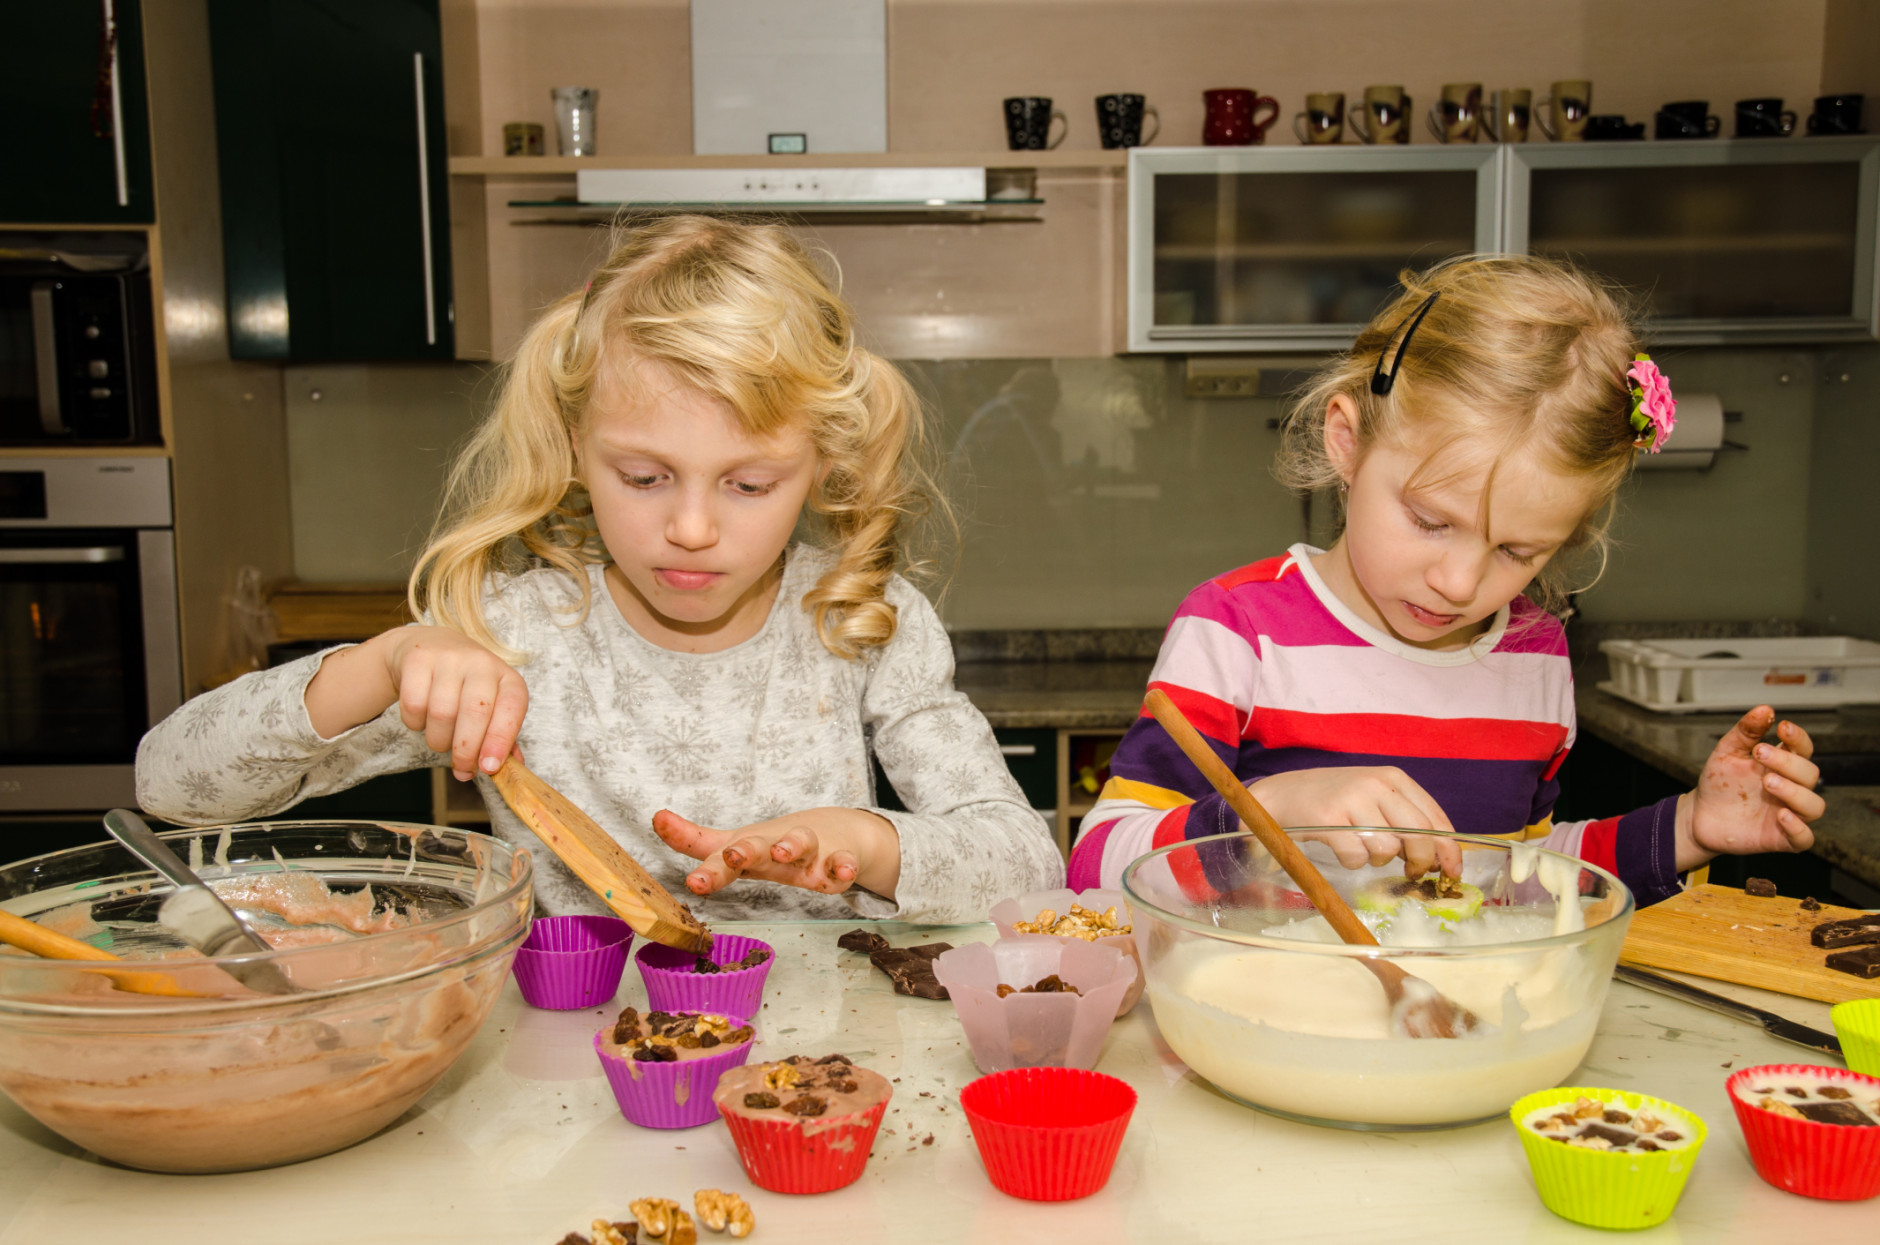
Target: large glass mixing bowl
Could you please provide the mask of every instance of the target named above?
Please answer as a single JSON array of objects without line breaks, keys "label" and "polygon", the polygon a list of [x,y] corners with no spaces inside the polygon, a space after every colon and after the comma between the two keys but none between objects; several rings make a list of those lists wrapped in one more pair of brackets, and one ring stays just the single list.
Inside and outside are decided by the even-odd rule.
[{"label": "large glass mixing bowl", "polygon": [[[1287,831],[1368,924],[1385,926],[1382,948],[1344,946],[1255,837],[1244,832],[1193,840],[1150,852],[1123,874],[1148,993],[1163,1039],[1191,1069],[1236,1100],[1292,1119],[1350,1128],[1405,1129],[1448,1127],[1495,1118],[1526,1093],[1557,1084],[1577,1066],[1590,1045],[1634,904],[1628,889],[1610,873],[1571,857],[1498,839],[1385,831],[1300,829]],[[1393,907],[1388,891],[1405,880],[1402,859],[1380,865],[1398,841],[1438,838],[1459,847],[1463,881],[1480,891],[1481,907],[1465,916],[1466,901],[1441,918],[1441,904],[1397,904],[1387,919],[1371,909]],[[1483,1026],[1460,1038],[1412,1038],[1392,1023],[1384,987],[1356,958],[1367,954],[1387,959],[1476,1014]],[[1347,857],[1368,860],[1357,868],[1340,865],[1330,836],[1342,836]]]},{"label": "large glass mixing bowl", "polygon": [[[442,1077],[482,1026],[530,924],[532,869],[528,854],[488,835],[432,826],[358,821],[300,821],[164,832],[163,838],[276,945],[271,953],[209,960],[193,955],[156,922],[159,905],[172,888],[115,843],[76,848],[0,867],[0,907],[162,972],[117,980],[93,961],[43,960],[0,946],[0,1089],[41,1123],[77,1145],[125,1166],[168,1172],[213,1172],[267,1167],[328,1153],[370,1136],[402,1114]],[[269,961],[300,989],[291,994],[257,994],[216,966],[238,961]]]}]

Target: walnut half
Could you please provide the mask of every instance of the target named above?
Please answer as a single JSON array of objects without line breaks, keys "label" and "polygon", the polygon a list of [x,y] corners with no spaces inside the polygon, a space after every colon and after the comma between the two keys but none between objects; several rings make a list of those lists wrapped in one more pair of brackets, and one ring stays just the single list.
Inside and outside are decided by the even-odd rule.
[{"label": "walnut half", "polygon": [[714,1189],[703,1189],[695,1192],[695,1209],[700,1221],[714,1232],[728,1231],[733,1238],[747,1237],[754,1228],[754,1217],[750,1207],[741,1196]]},{"label": "walnut half", "polygon": [[648,1239],[658,1245],[696,1245],[697,1233],[691,1217],[674,1200],[659,1198],[644,1198],[630,1202],[630,1210]]}]

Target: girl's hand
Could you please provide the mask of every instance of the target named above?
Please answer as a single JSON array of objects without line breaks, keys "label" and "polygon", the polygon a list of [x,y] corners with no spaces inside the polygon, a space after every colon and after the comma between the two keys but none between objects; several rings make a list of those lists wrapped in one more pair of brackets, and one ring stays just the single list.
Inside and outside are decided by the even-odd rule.
[{"label": "girl's hand", "polygon": [[[1330,767],[1277,774],[1249,784],[1250,792],[1283,827],[1344,825],[1453,833],[1455,829],[1438,803],[1401,769],[1394,767]],[[1327,843],[1345,869],[1384,864],[1398,855],[1404,856],[1407,876],[1420,877],[1437,867],[1453,878],[1461,875],[1461,852],[1455,843],[1424,837],[1326,832],[1300,836],[1303,840]]]},{"label": "girl's hand", "polygon": [[394,702],[406,727],[424,734],[426,744],[435,751],[450,754],[453,773],[465,781],[477,770],[493,774],[512,749],[529,704],[526,683],[517,671],[481,645],[448,628],[407,625],[329,657],[307,689],[305,699],[311,721],[321,736],[329,738],[377,717]]},{"label": "girl's hand", "polygon": [[773,881],[834,895],[856,885],[892,901],[900,870],[899,839],[893,824],[876,814],[857,809],[826,807],[754,824],[732,832],[701,827],[665,809],[653,817],[654,831],[672,848],[704,862],[686,878],[688,888],[700,896],[714,894],[741,876]]},{"label": "girl's hand", "polygon": [[1696,790],[1680,798],[1677,822],[1677,869],[1683,871],[1701,865],[1717,855],[1807,851],[1815,840],[1807,823],[1822,817],[1826,801],[1814,791],[1820,772],[1812,762],[1812,741],[1804,729],[1785,720],[1776,728],[1779,746],[1761,742],[1776,715],[1767,705],[1750,710],[1719,742],[1703,768]]}]

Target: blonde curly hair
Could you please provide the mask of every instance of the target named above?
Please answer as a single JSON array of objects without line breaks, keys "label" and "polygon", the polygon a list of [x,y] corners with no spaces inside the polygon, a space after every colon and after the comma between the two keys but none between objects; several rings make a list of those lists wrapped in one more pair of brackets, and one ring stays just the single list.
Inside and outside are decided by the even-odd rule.
[{"label": "blonde curly hair", "polygon": [[[1328,404],[1341,394],[1357,409],[1359,457],[1377,444],[1423,447],[1427,455],[1412,480],[1483,465],[1490,473],[1513,452],[1537,453],[1542,465],[1588,484],[1590,508],[1564,548],[1581,556],[1549,560],[1526,594],[1545,610],[1559,612],[1568,593],[1592,586],[1590,581],[1568,587],[1577,566],[1595,562],[1594,582],[1605,565],[1614,498],[1636,459],[1626,373],[1638,348],[1635,312],[1623,292],[1570,264],[1532,255],[1459,256],[1422,272],[1401,273],[1402,291],[1371,320],[1347,352],[1332,359],[1293,398],[1275,473],[1284,484],[1308,494],[1343,482],[1323,443]],[[1387,395],[1374,395],[1369,384],[1381,357],[1395,378]],[[1407,323],[1430,296],[1438,295],[1397,360]],[[1337,526],[1342,531],[1344,516],[1341,494]]]},{"label": "blonde curly hair", "polygon": [[919,401],[896,366],[857,345],[850,310],[809,252],[786,227],[691,214],[618,223],[610,253],[585,288],[560,298],[531,326],[508,365],[494,410],[460,453],[448,477],[441,517],[409,580],[409,605],[517,663],[528,658],[497,641],[482,613],[483,594],[492,576],[544,565],[565,571],[581,586],[583,618],[591,604],[585,564],[608,561],[576,472],[573,442],[608,361],[639,360],[664,365],[677,379],[730,406],[747,436],[762,439],[795,427],[808,433],[822,467],[807,508],[836,561],[803,600],[828,651],[851,660],[891,640],[898,620],[884,593],[890,577],[905,564],[909,520],[947,511],[922,464],[927,449]]}]

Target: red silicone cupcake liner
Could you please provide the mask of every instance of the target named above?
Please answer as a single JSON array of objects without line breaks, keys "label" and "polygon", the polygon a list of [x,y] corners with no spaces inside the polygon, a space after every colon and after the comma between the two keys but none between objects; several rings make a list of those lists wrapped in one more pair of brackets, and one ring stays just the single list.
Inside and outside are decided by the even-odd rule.
[{"label": "red silicone cupcake liner", "polygon": [[748,1116],[727,1107],[720,1109],[744,1167],[753,1184],[775,1193],[813,1194],[831,1191],[854,1183],[862,1174],[888,1103],[886,1099],[867,1110],[838,1117],[799,1120]]},{"label": "red silicone cupcake liner", "polygon": [[738,935],[714,934],[710,959],[719,965],[735,963],[755,949],[772,953],[764,962],[754,967],[727,972],[701,974],[694,971],[695,954],[649,942],[635,956],[647,993],[650,1011],[699,1011],[754,1017],[759,1013],[765,980],[775,961],[774,948],[759,940]]},{"label": "red silicone cupcake liner", "polygon": [[1824,1123],[1780,1115],[1739,1098],[1738,1091],[1756,1081],[1764,1083],[1793,1073],[1844,1083],[1880,1096],[1880,1079],[1833,1067],[1800,1065],[1764,1065],[1735,1071],[1725,1084],[1757,1173],[1771,1186],[1816,1199],[1856,1201],[1880,1195],[1880,1127],[1862,1127]]},{"label": "red silicone cupcake liner", "polygon": [[[712,1098],[722,1074],[747,1062],[756,1039],[698,1059],[670,1062],[637,1061],[614,1054],[604,1048],[610,1031],[604,1029],[593,1036],[595,1049],[621,1112],[633,1125],[658,1129],[684,1129],[710,1123],[719,1116]],[[735,1026],[746,1022],[740,1017],[728,1017]]]},{"label": "red silicone cupcake liner", "polygon": [[1019,1068],[982,1077],[968,1084],[959,1098],[993,1186],[1010,1195],[1036,1201],[1064,1201],[1090,1196],[1107,1184],[1138,1096],[1125,1082],[1101,1073],[1075,1068]]},{"label": "red silicone cupcake liner", "polygon": [[632,937],[628,924],[615,917],[581,915],[535,919],[513,962],[513,971],[526,1003],[541,1009],[568,1010],[607,1004],[618,991]]}]

